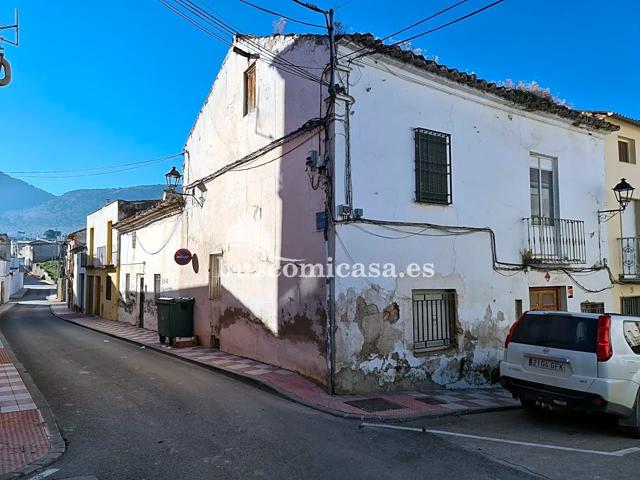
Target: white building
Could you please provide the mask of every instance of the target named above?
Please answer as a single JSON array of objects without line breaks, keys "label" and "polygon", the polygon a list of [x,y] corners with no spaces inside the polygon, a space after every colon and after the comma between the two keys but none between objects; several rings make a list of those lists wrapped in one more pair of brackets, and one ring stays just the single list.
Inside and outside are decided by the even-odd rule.
[{"label": "white building", "polygon": [[67,306],[74,311],[85,312],[85,294],[86,276],[87,256],[86,233],[86,228],[72,233],[68,235],[66,245],[67,249],[65,257],[66,263],[65,273],[66,285],[66,296]]},{"label": "white building", "polygon": [[0,304],[6,303],[12,296],[23,288],[24,276],[24,271],[23,260],[16,258],[13,254],[12,244],[7,234],[0,234]]},{"label": "white building", "polygon": [[[430,383],[483,382],[493,381],[506,332],[520,311],[535,308],[579,310],[586,307],[612,310],[609,276],[600,253],[607,251],[606,238],[599,230],[597,211],[605,207],[604,137],[617,128],[605,121],[575,111],[532,93],[503,88],[361,35],[345,35],[339,40],[335,103],[327,93],[329,53],[326,36],[277,36],[269,37],[237,37],[186,142],[183,170],[186,205],[172,215],[127,226],[127,261],[130,286],[144,276],[144,289],[152,275],[161,275],[159,292],[195,297],[195,331],[202,344],[219,345],[222,350],[293,369],[338,392],[421,387]],[[176,248],[188,248],[197,260],[181,268],[171,260]],[[344,274],[321,276],[302,270],[304,265]],[[144,238],[145,251],[133,251],[134,238]],[[140,304],[124,318],[134,324]],[[273,62],[264,57],[265,48],[278,56]],[[138,295],[129,287],[127,299]]]}]

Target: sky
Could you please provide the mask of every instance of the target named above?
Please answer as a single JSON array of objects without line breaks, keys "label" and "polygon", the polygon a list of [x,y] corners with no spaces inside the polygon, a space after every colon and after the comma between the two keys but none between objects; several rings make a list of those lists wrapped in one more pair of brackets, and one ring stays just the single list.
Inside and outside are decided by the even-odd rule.
[{"label": "sky", "polygon": [[[169,11],[157,0],[0,0],[0,24],[12,23],[14,6],[20,10],[20,46],[5,45],[5,54],[13,66],[13,83],[0,89],[0,169],[55,194],[81,188],[99,188],[164,183],[164,174],[182,159],[162,160],[144,167],[106,175],[86,175],[100,171],[67,171],[151,161],[180,152],[228,48]],[[640,50],[638,46],[640,3],[634,0],[607,2],[600,0],[508,0],[472,18],[412,42],[412,46],[448,66],[471,72],[487,80],[535,81],[575,108],[612,110],[640,119]],[[368,32],[383,37],[456,2],[452,0],[314,0],[320,7],[336,9],[336,18],[347,32]],[[251,8],[237,0],[198,0],[244,33],[272,34],[278,18]],[[322,18],[288,0],[252,0],[259,5],[314,24]],[[432,28],[485,5],[492,0],[472,0],[404,35],[408,35]],[[286,21],[285,33],[319,32],[315,29]]]}]

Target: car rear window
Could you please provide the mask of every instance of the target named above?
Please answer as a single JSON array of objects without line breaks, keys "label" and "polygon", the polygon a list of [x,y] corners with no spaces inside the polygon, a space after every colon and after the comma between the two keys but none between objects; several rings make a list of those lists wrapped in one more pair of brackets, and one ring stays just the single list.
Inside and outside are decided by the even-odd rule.
[{"label": "car rear window", "polygon": [[634,353],[640,354],[640,321],[624,321],[624,335],[627,342],[631,348]]},{"label": "car rear window", "polygon": [[554,314],[535,314],[526,316],[522,319],[512,337],[512,341],[516,343],[595,353],[596,349],[597,327],[598,322],[597,318],[588,318]]}]

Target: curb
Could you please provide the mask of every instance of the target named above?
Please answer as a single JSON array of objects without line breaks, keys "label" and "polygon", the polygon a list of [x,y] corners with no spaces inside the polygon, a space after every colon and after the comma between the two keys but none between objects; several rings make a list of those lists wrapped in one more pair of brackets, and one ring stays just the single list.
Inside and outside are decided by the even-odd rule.
[{"label": "curb", "polygon": [[67,322],[110,337],[149,349],[208,370],[220,373],[230,378],[237,379],[279,396],[290,401],[333,416],[339,418],[364,421],[378,421],[382,423],[402,423],[427,418],[436,418],[462,416],[466,415],[520,409],[519,405],[496,407],[489,407],[478,409],[468,409],[434,414],[430,413],[417,413],[391,417],[385,417],[374,415],[363,415],[344,412],[309,402],[287,391],[255,377],[244,374],[240,372],[225,369],[212,365],[204,364],[194,359],[178,356],[171,351],[142,343],[131,339],[125,338],[79,323],[56,314],[50,306],[51,314]]},{"label": "curb", "polygon": [[10,301],[13,300],[18,300],[23,298],[27,293],[29,289],[25,288],[22,288],[17,292],[10,296]]},{"label": "curb", "polygon": [[47,453],[35,461],[18,469],[8,473],[0,475],[0,480],[11,480],[22,479],[39,471],[59,460],[66,450],[66,444],[60,433],[58,426],[52,411],[47,401],[38,388],[30,375],[24,366],[19,362],[4,335],[0,331],[0,341],[12,362],[14,366],[19,372],[23,382],[27,388],[45,423],[49,434],[49,439],[50,447]]},{"label": "curb", "polygon": [[179,356],[168,350],[146,344],[130,339],[121,337],[65,318],[55,313],[50,304],[50,311],[55,317],[72,324],[113,338],[149,349],[208,370],[216,372],[252,385],[293,402],[324,413],[340,418],[364,421],[377,421],[383,423],[401,423],[413,421],[425,418],[434,418],[451,417],[511,410],[522,408],[518,405],[459,410],[454,412],[432,413],[419,413],[409,414],[392,417],[385,417],[374,415],[363,415],[344,412],[309,402],[293,394],[270,383],[253,376],[246,375],[240,372],[229,370],[219,367],[202,363],[194,359]]}]

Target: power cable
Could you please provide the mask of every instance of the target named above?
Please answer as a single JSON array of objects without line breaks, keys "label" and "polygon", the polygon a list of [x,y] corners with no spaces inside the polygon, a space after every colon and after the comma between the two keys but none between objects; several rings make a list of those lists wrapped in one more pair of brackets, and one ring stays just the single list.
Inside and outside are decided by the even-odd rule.
[{"label": "power cable", "polygon": [[66,175],[48,175],[30,174],[20,175],[22,174],[14,175],[18,178],[51,178],[49,179],[58,178],[76,178],[109,175],[137,169],[142,168],[160,163],[171,159],[176,157],[169,158],[165,158],[152,162],[145,164],[132,166],[127,168],[121,168],[110,171],[89,173],[72,175],[64,174]]},{"label": "power cable", "polygon": [[159,0],[160,3],[173,12],[201,30],[212,37],[229,46],[232,46],[232,42],[223,38],[215,33],[211,32],[211,31],[177,9],[164,0]]},{"label": "power cable", "polygon": [[268,59],[257,58],[268,64],[270,62],[277,65],[286,72],[323,84],[321,78],[315,76],[298,65],[292,63],[285,59],[279,57],[273,52],[264,47],[258,43],[253,41],[248,37],[243,35],[231,25],[194,2],[190,0],[173,0],[191,13],[215,28],[224,33],[233,35],[251,45],[263,54]]},{"label": "power cable", "polygon": [[295,23],[322,29],[326,28],[325,26],[317,24],[307,22],[296,19],[279,13],[260,6],[246,0],[238,0],[241,2],[256,9],[269,14],[286,19]]},{"label": "power cable", "polygon": [[494,2],[471,12],[470,13],[439,26],[421,33],[417,34],[400,41],[394,43],[391,45],[397,45],[405,43],[440,30],[474,16],[499,4],[504,2],[506,0],[498,0]]},{"label": "power cable", "polygon": [[158,163],[162,161],[172,159],[183,155],[183,151],[179,153],[173,154],[155,159],[137,162],[126,163],[122,164],[107,166],[86,168],[45,171],[4,171],[1,173],[12,174],[55,174],[71,172],[86,172],[100,170],[118,169],[124,167],[136,165],[144,166],[148,164]]},{"label": "power cable", "polygon": [[[432,14],[408,26],[390,34],[384,37],[379,41],[383,42],[393,37],[424,23],[445,13],[469,1],[470,0],[461,0],[456,3],[451,5]],[[356,55],[369,47],[362,47],[355,51],[348,54],[343,55],[340,59],[342,59],[354,55]]]}]

